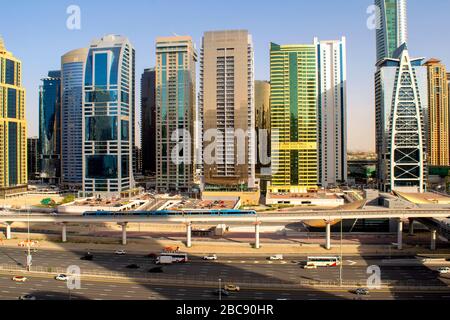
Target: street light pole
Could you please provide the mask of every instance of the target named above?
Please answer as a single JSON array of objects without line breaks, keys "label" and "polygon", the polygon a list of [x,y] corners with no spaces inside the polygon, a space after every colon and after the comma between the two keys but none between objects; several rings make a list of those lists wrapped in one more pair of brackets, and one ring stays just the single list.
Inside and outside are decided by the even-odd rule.
[{"label": "street light pole", "polygon": [[340,231],[341,235],[340,246],[340,254],[341,258],[340,265],[340,280],[339,278],[340,287],[342,287],[342,283],[343,267],[343,222],[342,217],[341,215]]},{"label": "street light pole", "polygon": [[219,279],[219,301],[223,300],[222,299],[222,290],[221,279]]}]

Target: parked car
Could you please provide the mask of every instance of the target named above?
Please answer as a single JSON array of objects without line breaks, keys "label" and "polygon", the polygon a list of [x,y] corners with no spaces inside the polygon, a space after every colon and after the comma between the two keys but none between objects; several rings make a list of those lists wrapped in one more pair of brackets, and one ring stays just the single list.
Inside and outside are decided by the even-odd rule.
[{"label": "parked car", "polygon": [[36,300],[36,297],[31,295],[21,295],[23,296],[19,296],[19,300],[32,301]]},{"label": "parked car", "polygon": [[117,255],[126,255],[126,251],[124,250],[118,250],[114,253]]},{"label": "parked car", "polygon": [[218,255],[213,254],[215,255],[211,255],[205,256],[204,255],[203,260],[213,261],[218,259],[217,256]]},{"label": "parked car", "polygon": [[240,287],[233,284],[229,284],[224,287],[224,288],[226,291],[233,292],[240,292]]},{"label": "parked car", "polygon": [[68,281],[68,276],[64,274],[60,274],[56,276],[55,279],[55,280],[62,281]]},{"label": "parked car", "polygon": [[12,279],[13,281],[23,283],[27,281],[28,279],[26,277],[22,276],[14,276]]}]

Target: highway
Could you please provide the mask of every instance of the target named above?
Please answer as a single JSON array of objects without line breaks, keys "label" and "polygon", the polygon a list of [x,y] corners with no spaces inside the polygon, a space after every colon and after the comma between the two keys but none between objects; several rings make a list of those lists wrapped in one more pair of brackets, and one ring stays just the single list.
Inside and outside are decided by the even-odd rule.
[{"label": "highway", "polygon": [[[33,267],[66,268],[71,265],[78,265],[84,273],[126,272],[130,279],[146,278],[167,279],[167,282],[163,281],[163,285],[126,283],[120,284],[117,279],[101,280],[107,283],[82,280],[84,289],[79,293],[80,298],[97,299],[167,299],[214,299],[210,288],[192,288],[190,282],[183,288],[171,286],[170,280],[184,279],[200,283],[205,280],[214,282],[220,279],[225,283],[251,284],[254,289],[259,284],[272,284],[276,287],[308,281],[337,281],[339,277],[339,268],[322,268],[315,270],[305,270],[298,264],[307,257],[286,257],[286,261],[269,261],[261,257],[219,257],[218,261],[203,261],[198,257],[191,257],[190,263],[163,267],[164,274],[151,274],[147,271],[155,266],[150,259],[138,254],[129,254],[120,257],[111,252],[93,252],[94,261],[83,261],[79,259],[84,255],[85,251],[51,251],[39,250],[33,257]],[[444,286],[450,282],[450,275],[441,277],[436,271],[438,265],[431,267],[408,263],[412,257],[399,260],[390,260],[386,257],[366,257],[349,257],[344,259],[343,276],[344,281],[355,281],[365,286],[368,277],[367,270],[368,265],[380,265],[382,281],[398,281],[416,286]],[[57,299],[66,298],[67,289],[64,285],[51,279],[35,279],[23,285],[14,283],[10,280],[12,273],[7,276],[3,271],[2,279],[8,283],[0,286],[0,298],[14,299],[17,294],[43,292],[42,299],[48,294]],[[353,294],[340,290],[333,292],[313,289],[299,292],[286,290],[268,290],[263,288],[259,290],[246,290],[230,298],[247,299],[276,299],[282,297],[293,299],[313,299],[312,294],[321,299],[332,299],[337,298],[354,299]],[[17,248],[0,248],[0,265],[16,265],[25,263],[25,250]],[[412,298],[420,295],[416,292],[393,294],[389,292],[380,292],[368,298],[375,299]],[[422,296],[437,298],[450,295],[450,290],[442,292],[428,293]],[[125,267],[131,264],[138,264],[140,270],[130,270]],[[161,289],[155,291],[155,286]]]},{"label": "highway", "polygon": [[[31,294],[39,300],[163,300],[219,300],[218,296],[213,293],[216,288],[185,287],[151,286],[137,283],[131,284],[124,284],[111,281],[82,281],[81,289],[69,291],[64,283],[48,278],[30,277],[26,283],[14,283],[9,276],[0,275],[0,300],[16,300],[19,296]],[[429,291],[417,292],[385,291],[372,291],[369,296],[359,297],[347,290],[336,289],[324,291],[316,290],[300,290],[296,291],[278,290],[265,291],[257,290],[243,290],[238,293],[233,293],[228,297],[223,297],[223,301],[231,300],[311,300],[427,300],[450,300],[450,292]]]}]

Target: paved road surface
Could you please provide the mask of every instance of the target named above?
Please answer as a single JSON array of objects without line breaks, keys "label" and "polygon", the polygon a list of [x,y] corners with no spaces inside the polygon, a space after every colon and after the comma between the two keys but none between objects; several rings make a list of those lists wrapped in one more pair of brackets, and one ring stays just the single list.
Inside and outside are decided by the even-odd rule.
[{"label": "paved road surface", "polygon": [[[72,265],[80,266],[82,273],[92,271],[106,272],[110,271],[119,272],[126,272],[135,277],[149,276],[156,277],[215,281],[219,278],[229,282],[254,283],[294,284],[304,280],[321,281],[337,281],[339,277],[339,268],[320,268],[316,270],[304,270],[299,263],[305,261],[306,257],[286,257],[286,261],[268,261],[261,257],[219,257],[219,261],[204,261],[199,257],[190,257],[190,263],[174,265],[164,267],[164,275],[151,275],[147,271],[155,266],[152,261],[142,255],[130,254],[123,256],[118,256],[111,252],[97,252],[91,251],[94,256],[94,261],[84,261],[80,260],[86,251],[58,251],[40,250],[33,255],[33,267],[66,268]],[[367,267],[373,265],[380,265],[382,281],[408,281],[408,284],[415,285],[440,286],[450,282],[450,275],[440,276],[436,271],[439,265],[431,267],[417,264],[412,266],[407,260],[396,259],[396,264],[390,265],[386,259],[390,257],[368,257],[351,257],[344,259],[343,274],[343,280],[356,281],[364,285],[368,279]],[[0,265],[17,265],[26,263],[26,256],[24,248],[0,248]],[[131,264],[136,264],[140,267],[137,271],[125,268]]]},{"label": "paved road surface", "polygon": [[[70,293],[65,284],[49,278],[31,278],[25,283],[14,283],[9,276],[0,275],[0,300],[13,300],[22,295],[30,294],[35,296],[38,300],[67,300],[72,299],[77,300],[81,299],[98,300],[219,300],[213,293],[216,288],[199,288],[160,286],[151,286],[143,284],[124,284],[109,282],[103,282],[83,281],[81,290],[74,290]],[[345,290],[337,290],[325,292],[316,290],[302,291],[287,291],[283,290],[261,291],[244,290],[229,297],[224,297],[223,300],[273,300],[277,299],[298,300],[353,300],[357,299],[370,300],[450,300],[450,292],[391,292],[387,291],[371,292],[370,296],[359,298],[355,295]]]}]

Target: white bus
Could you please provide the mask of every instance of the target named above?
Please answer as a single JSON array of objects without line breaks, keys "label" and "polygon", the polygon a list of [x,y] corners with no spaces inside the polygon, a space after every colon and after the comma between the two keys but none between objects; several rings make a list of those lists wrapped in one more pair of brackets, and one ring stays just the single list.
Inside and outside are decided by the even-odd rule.
[{"label": "white bus", "polygon": [[163,256],[168,257],[172,257],[174,263],[184,263],[188,262],[188,257],[187,253],[175,252],[163,252],[159,255],[162,257]]},{"label": "white bus", "polygon": [[307,260],[305,267],[306,268],[329,267],[336,267],[341,265],[341,258],[339,257],[308,257]]}]

